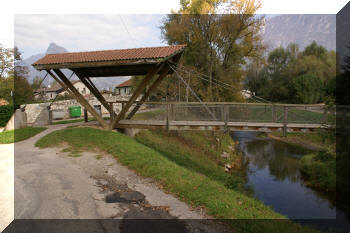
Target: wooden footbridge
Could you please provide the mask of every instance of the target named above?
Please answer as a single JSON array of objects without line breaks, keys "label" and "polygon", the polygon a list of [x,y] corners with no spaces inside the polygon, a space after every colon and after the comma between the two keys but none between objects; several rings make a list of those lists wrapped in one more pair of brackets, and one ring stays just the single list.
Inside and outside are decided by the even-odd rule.
[{"label": "wooden footbridge", "polygon": [[[186,45],[169,46],[145,48],[84,52],[53,54],[49,54],[35,62],[33,66],[38,70],[45,71],[54,79],[86,109],[105,129],[124,128],[165,128],[171,130],[224,130],[283,131],[311,131],[315,129],[328,127],[329,114],[323,105],[292,105],[270,104],[231,103],[177,102],[145,102],[153,91],[167,75],[174,72],[184,50]],[[107,102],[91,80],[91,78],[120,76],[132,76],[135,75],[146,75],[134,90],[132,95],[128,101],[120,102]],[[110,120],[106,122],[80,93],[62,71],[64,69],[71,70],[84,84],[108,111],[110,115]],[[143,104],[148,112],[147,117],[139,117],[143,115],[137,113]],[[114,107],[115,103],[123,106],[120,112],[116,112]]]},{"label": "wooden footbridge", "polygon": [[[146,102],[142,103],[137,103],[134,105],[144,105],[147,112],[136,114],[135,117],[119,121],[118,128],[132,128],[151,129],[162,128],[170,130],[213,130],[236,131],[251,131],[270,132],[274,131],[289,132],[309,132],[314,130],[328,127],[332,113],[322,105],[306,105],[282,104],[235,103],[224,102],[215,103],[181,102]],[[119,101],[115,103],[118,103],[123,105],[127,102]]]}]

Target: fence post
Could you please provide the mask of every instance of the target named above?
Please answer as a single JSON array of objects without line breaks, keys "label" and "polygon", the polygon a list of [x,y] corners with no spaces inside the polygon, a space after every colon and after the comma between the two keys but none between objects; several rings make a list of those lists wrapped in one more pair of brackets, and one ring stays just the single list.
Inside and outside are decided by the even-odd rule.
[{"label": "fence post", "polygon": [[110,116],[110,121],[113,122],[114,117],[113,104],[111,101],[110,106],[111,111]]},{"label": "fence post", "polygon": [[88,113],[86,108],[84,108],[84,122],[88,122]]},{"label": "fence post", "polygon": [[229,112],[229,105],[225,105],[224,110],[224,116],[225,128],[225,132],[228,132],[228,126]]},{"label": "fence post", "polygon": [[324,113],[323,120],[323,124],[327,124],[328,120],[328,118],[327,113],[328,115],[327,106],[326,105],[322,106],[324,107]]},{"label": "fence post", "polygon": [[169,123],[170,109],[170,105],[172,104],[167,104],[167,111],[166,122],[166,126],[168,132],[169,130]]},{"label": "fence post", "polygon": [[288,107],[286,106],[284,106],[284,114],[283,129],[283,136],[286,137],[287,135],[287,127],[288,111]]},{"label": "fence post", "polygon": [[272,104],[272,122],[276,122],[276,111],[275,106],[276,105]]}]

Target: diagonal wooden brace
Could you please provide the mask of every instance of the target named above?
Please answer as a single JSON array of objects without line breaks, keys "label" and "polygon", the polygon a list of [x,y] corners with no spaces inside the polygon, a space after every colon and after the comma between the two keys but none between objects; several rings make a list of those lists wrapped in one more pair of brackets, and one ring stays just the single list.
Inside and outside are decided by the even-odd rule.
[{"label": "diagonal wooden brace", "polygon": [[109,128],[108,125],[103,119],[96,111],[81,94],[77,90],[62,72],[58,69],[54,69],[54,71],[57,75],[64,83],[70,90],[82,106],[93,115],[102,126],[107,129]]},{"label": "diagonal wooden brace", "polygon": [[111,123],[110,128],[111,126],[111,129],[115,128],[118,122],[124,117],[126,113],[139,96],[149,83],[151,81],[155,74],[159,72],[159,70],[163,68],[164,64],[165,63],[161,63],[161,64],[156,65],[150,69],[150,70],[142,81],[136,89],[133,94],[129,100],[125,105],[120,112],[116,117]]},{"label": "diagonal wooden brace", "polygon": [[75,72],[77,76],[83,83],[94,95],[100,102],[109,112],[112,116],[113,115],[115,114],[113,110],[111,107],[100,92],[98,90],[92,82],[86,77],[77,72]]},{"label": "diagonal wooden brace", "polygon": [[148,98],[151,93],[161,82],[168,73],[170,69],[169,65],[166,65],[161,72],[161,73],[159,76],[147,90],[146,92],[140,100],[139,102],[133,109],[126,118],[127,119],[131,119],[134,115],[139,109],[142,105],[144,101]]}]

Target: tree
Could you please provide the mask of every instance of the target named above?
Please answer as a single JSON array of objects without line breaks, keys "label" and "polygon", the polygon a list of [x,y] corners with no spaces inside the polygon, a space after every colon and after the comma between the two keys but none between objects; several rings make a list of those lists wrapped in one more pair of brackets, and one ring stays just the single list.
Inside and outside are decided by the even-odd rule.
[{"label": "tree", "polygon": [[0,79],[4,79],[7,77],[9,72],[13,70],[13,49],[7,48],[0,44]]},{"label": "tree", "polygon": [[[182,0],[180,3],[180,10],[167,16],[163,23],[162,30],[162,37],[169,44],[187,44],[188,48],[184,51],[182,62],[186,69],[193,70],[205,75],[207,80],[202,80],[193,84],[192,88],[197,90],[201,99],[212,101],[218,101],[223,100],[230,101],[240,99],[241,84],[243,73],[242,67],[248,59],[261,56],[263,48],[259,32],[263,23],[263,16],[253,15],[261,6],[260,1],[252,0],[238,0],[234,1],[212,0],[196,0],[190,1]],[[219,87],[215,84],[217,80],[228,84],[233,87],[229,90]]]},{"label": "tree", "polygon": [[290,95],[294,103],[309,104],[311,104],[318,103],[322,98],[323,85],[321,80],[317,77],[311,74],[306,74],[297,77],[292,80],[290,86]]},{"label": "tree", "polygon": [[27,79],[28,75],[28,68],[22,64],[21,54],[16,46],[14,49],[14,64],[15,64],[13,72],[14,82],[14,96],[15,104],[23,104],[29,102],[33,100],[33,92],[31,87]]},{"label": "tree", "polygon": [[45,87],[41,84],[43,83],[43,78],[38,76],[35,76],[32,82],[31,87],[33,90],[41,88]]}]

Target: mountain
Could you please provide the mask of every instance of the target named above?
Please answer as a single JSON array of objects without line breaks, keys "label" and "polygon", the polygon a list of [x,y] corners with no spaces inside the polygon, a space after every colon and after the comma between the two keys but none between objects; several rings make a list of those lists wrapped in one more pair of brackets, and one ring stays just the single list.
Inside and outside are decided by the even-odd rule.
[{"label": "mountain", "polygon": [[[29,72],[28,77],[28,81],[31,83],[36,76],[43,77],[45,77],[46,73],[45,71],[41,71],[41,72],[38,71],[31,65],[35,62],[46,55],[46,54],[65,53],[69,52],[67,49],[54,43],[50,43],[45,53],[33,55],[23,60],[22,64],[26,65],[28,68]],[[129,77],[103,77],[99,78],[93,78],[92,80],[98,89],[110,89],[110,88],[114,89],[115,86],[129,79]],[[48,76],[44,81],[44,85],[48,85],[53,81],[52,77]],[[68,77],[70,77],[72,73],[70,70],[62,70],[63,73]],[[72,80],[76,80],[77,78],[74,74],[71,79]]]},{"label": "mountain", "polygon": [[336,50],[336,15],[327,15],[305,14],[287,14],[275,16],[267,19],[262,35],[264,43],[268,46],[268,50],[270,51],[279,46],[286,47],[290,43],[295,43],[299,45],[300,50],[302,50],[314,40],[319,44],[330,50]]}]

